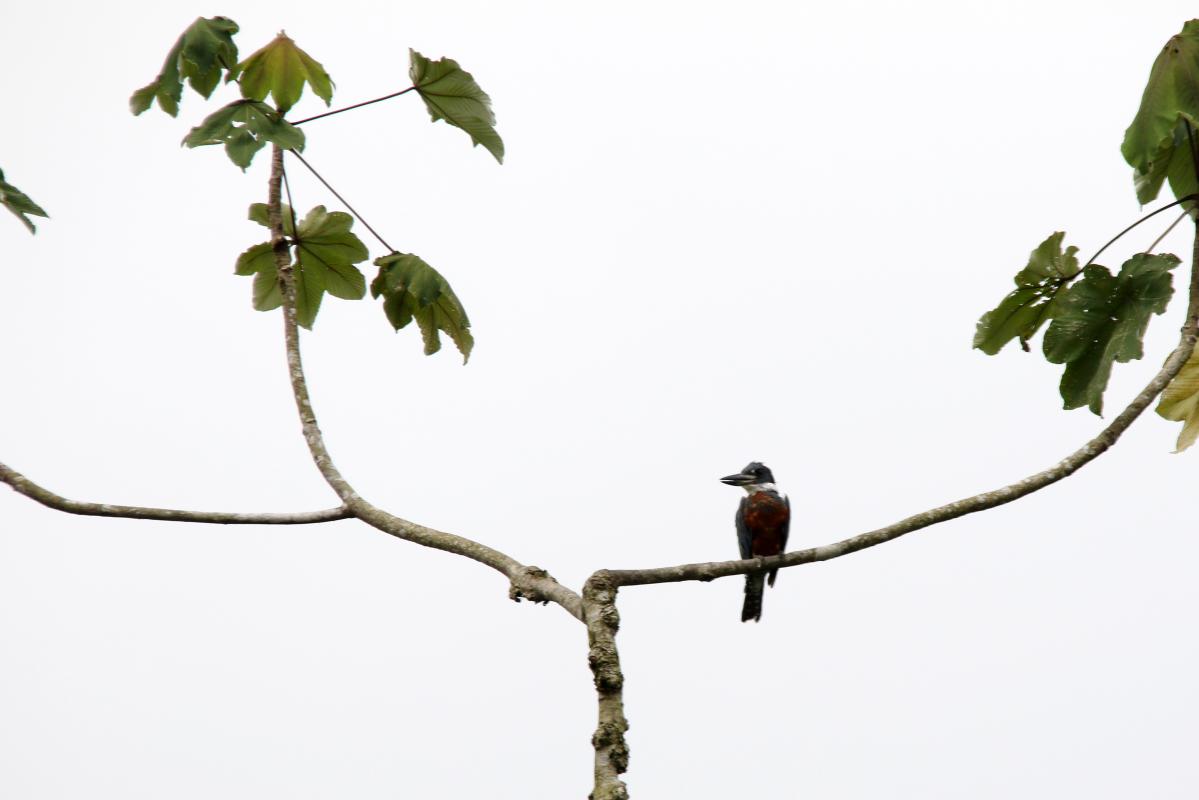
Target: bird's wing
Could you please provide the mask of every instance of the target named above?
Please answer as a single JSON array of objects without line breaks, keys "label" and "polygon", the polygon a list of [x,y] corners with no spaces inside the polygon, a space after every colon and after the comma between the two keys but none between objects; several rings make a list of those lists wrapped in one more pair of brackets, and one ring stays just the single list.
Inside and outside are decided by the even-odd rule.
[{"label": "bird's wing", "polygon": [[741,558],[746,559],[753,558],[751,546],[751,536],[745,521],[745,514],[749,499],[748,497],[743,497],[740,502],[735,519]]},{"label": "bird's wing", "polygon": [[784,501],[787,511],[786,519],[782,525],[780,541],[781,552],[786,552],[787,543],[789,535],[790,519],[791,513],[789,497],[784,496]]}]

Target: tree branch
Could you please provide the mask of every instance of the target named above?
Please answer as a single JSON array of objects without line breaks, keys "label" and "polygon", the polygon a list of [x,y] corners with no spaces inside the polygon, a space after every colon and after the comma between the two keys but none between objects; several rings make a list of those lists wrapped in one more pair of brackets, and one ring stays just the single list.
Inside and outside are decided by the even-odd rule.
[{"label": "tree branch", "polygon": [[687,564],[679,566],[636,570],[608,570],[603,573],[616,587],[693,580],[708,581],[716,578],[828,560],[891,541],[905,534],[959,517],[1003,505],[1042,489],[1067,477],[1112,447],[1123,433],[1165,388],[1189,359],[1199,337],[1199,227],[1197,227],[1193,251],[1188,307],[1179,342],[1157,374],[1120,414],[1096,436],[1057,464],[1015,483],[913,515],[890,525],[832,544],[760,559]]},{"label": "tree branch", "polygon": [[344,478],[334,464],[326,447],[312,407],[301,358],[291,260],[282,224],[281,186],[283,174],[283,150],[274,145],[268,199],[268,219],[271,229],[271,239],[282,290],[285,342],[290,379],[305,439],[314,462],[322,475],[355,517],[384,532],[402,539],[469,558],[491,567],[508,577],[511,583],[509,595],[514,601],[523,599],[542,603],[555,602],[579,620],[583,620],[582,600],[578,594],[554,580],[545,570],[522,564],[504,553],[464,537],[430,528],[405,520],[380,509],[362,498]]},{"label": "tree branch", "polygon": [[294,525],[321,523],[351,518],[354,514],[345,506],[319,511],[287,513],[250,513],[193,511],[83,502],[64,498],[38,485],[20,473],[0,462],[0,481],[9,485],[16,491],[47,507],[68,513],[81,515],[138,519],[220,524]]},{"label": "tree branch", "polygon": [[583,607],[589,642],[589,661],[598,697],[598,724],[591,741],[594,749],[594,788],[588,800],[628,800],[627,785],[618,777],[628,769],[629,751],[624,735],[629,726],[623,710],[623,679],[615,637],[620,621],[615,602],[618,589],[605,571],[596,572],[586,583],[583,592]]}]

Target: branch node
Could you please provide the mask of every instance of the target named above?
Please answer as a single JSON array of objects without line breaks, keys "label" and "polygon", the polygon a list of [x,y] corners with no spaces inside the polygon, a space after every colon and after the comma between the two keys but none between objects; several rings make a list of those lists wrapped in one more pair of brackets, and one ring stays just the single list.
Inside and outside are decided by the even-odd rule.
[{"label": "branch node", "polygon": [[509,598],[515,602],[525,600],[540,604],[548,604],[552,598],[544,592],[538,584],[543,581],[558,582],[545,570],[535,566],[525,566],[512,577],[509,592]]}]

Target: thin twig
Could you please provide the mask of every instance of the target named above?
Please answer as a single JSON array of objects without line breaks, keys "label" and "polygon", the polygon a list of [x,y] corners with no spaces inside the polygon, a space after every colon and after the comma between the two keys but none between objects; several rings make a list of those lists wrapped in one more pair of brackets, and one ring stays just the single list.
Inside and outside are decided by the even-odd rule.
[{"label": "thin twig", "polygon": [[1145,252],[1151,254],[1164,239],[1182,220],[1188,216],[1189,212],[1183,211],[1165,230],[1164,232],[1155,239]]},{"label": "thin twig", "polygon": [[[284,333],[289,376],[304,436],[314,463],[324,478],[355,516],[370,525],[395,537],[469,558],[496,569],[510,579],[509,597],[543,603],[555,602],[577,619],[583,620],[582,600],[578,594],[559,583],[543,570],[522,564],[504,553],[464,537],[430,528],[405,520],[380,509],[362,498],[336,468],[326,447],[311,403],[301,358],[295,299],[295,283],[285,245],[275,249],[276,261],[282,285]],[[282,182],[283,166],[282,149],[274,147],[269,191],[268,214],[273,242],[283,242],[280,186]]]},{"label": "thin twig", "polygon": [[319,119],[335,115],[400,96],[416,89],[416,86],[412,86],[407,89],[383,96],[375,99],[362,102],[345,107],[329,111],[297,121],[289,123],[292,125],[297,126]]},{"label": "thin twig", "polygon": [[1090,265],[1109,247],[1133,229],[1160,213],[1173,207],[1197,198],[1199,198],[1199,194],[1191,194],[1183,197],[1149,213],[1125,228],[1106,243],[1083,265],[1083,268]]},{"label": "thin twig", "polygon": [[368,230],[383,246],[389,253],[396,252],[354,208],[344,197],[340,194],[295,150],[290,150],[291,155],[297,158]]},{"label": "thin twig", "polygon": [[0,482],[7,484],[19,493],[49,508],[77,515],[201,523],[226,524],[292,525],[321,523],[351,518],[354,514],[345,506],[320,511],[285,513],[253,513],[194,511],[84,502],[64,498],[41,486],[0,462]]}]

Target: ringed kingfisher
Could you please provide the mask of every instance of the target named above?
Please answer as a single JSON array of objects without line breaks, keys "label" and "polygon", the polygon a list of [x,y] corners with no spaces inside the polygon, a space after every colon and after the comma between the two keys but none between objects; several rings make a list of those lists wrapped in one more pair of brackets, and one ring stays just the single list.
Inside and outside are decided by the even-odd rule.
[{"label": "ringed kingfisher", "polygon": [[[744,488],[747,495],[741,499],[735,519],[741,558],[746,559],[784,554],[789,533],[790,515],[790,500],[778,490],[771,470],[760,462],[751,462],[741,472],[719,479],[725,484]],[[745,598],[742,613],[742,621],[760,621],[763,595],[767,578],[766,574],[759,572],[746,575]],[[769,571],[769,584],[773,586],[778,572],[777,568]]]}]

